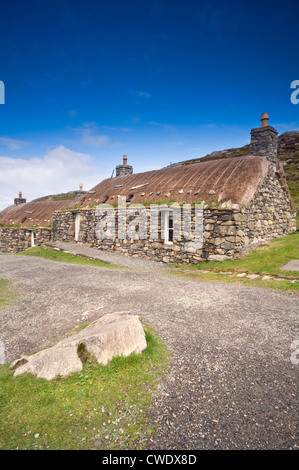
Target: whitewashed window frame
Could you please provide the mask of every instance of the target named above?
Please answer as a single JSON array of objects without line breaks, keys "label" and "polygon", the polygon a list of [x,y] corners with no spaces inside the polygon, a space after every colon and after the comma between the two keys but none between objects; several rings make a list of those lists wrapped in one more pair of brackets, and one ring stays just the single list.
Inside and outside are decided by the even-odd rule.
[{"label": "whitewashed window frame", "polygon": [[[162,209],[161,212],[161,223],[162,239],[164,240],[164,244],[167,245],[173,245],[174,233],[174,214],[172,209]],[[170,230],[172,230],[172,240],[170,240],[169,233],[170,235]],[[170,227],[170,219],[172,219],[172,227]]]}]

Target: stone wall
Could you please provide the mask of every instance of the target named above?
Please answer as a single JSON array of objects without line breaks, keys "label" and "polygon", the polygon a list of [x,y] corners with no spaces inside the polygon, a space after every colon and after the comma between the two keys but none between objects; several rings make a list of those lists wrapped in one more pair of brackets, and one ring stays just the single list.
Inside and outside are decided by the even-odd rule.
[{"label": "stone wall", "polygon": [[243,225],[249,228],[245,232],[245,243],[249,242],[258,243],[263,241],[281,237],[290,233],[296,231],[296,213],[292,203],[284,173],[281,166],[271,165],[268,175],[264,182],[260,187],[255,197],[244,211],[245,220]]},{"label": "stone wall", "polygon": [[[118,251],[126,255],[135,256],[167,262],[198,262],[203,259],[201,251],[196,250],[189,247],[187,251],[184,247],[186,243],[190,242],[190,239],[183,236],[179,241],[175,242],[171,245],[166,245],[161,237],[161,218],[158,219],[157,234],[157,238],[153,238],[151,233],[150,216],[150,208],[145,208],[146,214],[146,226],[143,235],[139,234],[145,227],[139,229],[137,224],[137,232],[135,231],[134,222],[138,216],[138,210],[131,207],[125,209],[125,228],[131,233],[129,238],[119,237],[118,227],[119,217],[124,218],[124,211],[120,212],[119,209],[107,208],[102,215],[97,214],[96,209],[82,209],[80,212],[80,231],[78,241],[84,244],[104,250],[111,251]],[[74,225],[75,215],[75,211],[64,211],[54,213],[52,228],[53,240],[68,241],[74,241],[75,230]],[[107,225],[110,232],[114,236],[105,239],[97,237],[97,223],[102,226]],[[190,216],[192,222],[194,231],[195,218],[194,207]],[[179,211],[181,214],[181,207]]]},{"label": "stone wall", "polygon": [[[52,232],[51,237],[53,241],[74,241],[75,231],[75,222],[76,212],[71,210],[66,211],[54,212],[52,219]],[[82,213],[82,211],[79,212]]]},{"label": "stone wall", "polygon": [[27,228],[15,228],[5,227],[0,229],[0,253],[14,253],[19,252],[31,247],[31,235],[33,230],[35,233],[35,244],[36,246],[50,241],[51,237],[51,230],[48,228],[37,228],[33,229]]}]

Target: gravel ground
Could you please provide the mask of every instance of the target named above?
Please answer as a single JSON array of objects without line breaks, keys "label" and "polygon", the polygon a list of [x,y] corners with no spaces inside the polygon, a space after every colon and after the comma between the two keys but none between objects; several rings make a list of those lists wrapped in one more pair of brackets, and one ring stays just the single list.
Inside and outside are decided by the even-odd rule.
[{"label": "gravel ground", "polygon": [[[0,276],[14,281],[23,294],[20,303],[0,312],[0,339],[5,343],[6,361],[10,362],[21,354],[36,351],[57,341],[76,324],[93,320],[105,313],[124,311],[139,315],[153,325],[172,353],[171,372],[157,390],[149,415],[150,422],[159,424],[157,432],[142,445],[148,449],[297,449],[296,430],[298,420],[297,377],[299,365],[293,365],[290,360],[292,340],[297,339],[298,298],[294,295],[222,283],[197,282],[174,278],[158,263],[149,267],[146,261],[136,260],[132,269],[108,269],[59,263],[32,257],[5,255],[0,257]],[[108,254],[110,261],[124,265],[125,259]]]}]

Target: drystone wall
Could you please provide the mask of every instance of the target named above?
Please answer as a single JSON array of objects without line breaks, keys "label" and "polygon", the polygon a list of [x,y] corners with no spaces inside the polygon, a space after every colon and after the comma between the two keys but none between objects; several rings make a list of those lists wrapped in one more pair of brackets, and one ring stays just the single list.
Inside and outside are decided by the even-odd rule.
[{"label": "drystone wall", "polygon": [[[74,241],[75,231],[75,222],[76,212],[71,210],[65,210],[67,211],[54,212],[52,219],[52,231],[51,239],[54,241]],[[79,213],[82,214],[82,211]]]},{"label": "drystone wall", "polygon": [[0,229],[0,253],[16,253],[27,249],[32,246],[32,231],[36,232],[35,233],[35,245],[40,245],[43,243],[49,242],[51,238],[51,232],[50,228],[38,228],[34,229],[24,228],[15,228],[5,227]]},{"label": "drystone wall", "polygon": [[245,244],[253,242],[255,243],[280,237],[296,231],[296,213],[291,200],[284,173],[281,166],[271,165],[268,175],[264,182],[260,187],[254,198],[249,205],[244,211],[244,227],[249,227],[245,231]]}]

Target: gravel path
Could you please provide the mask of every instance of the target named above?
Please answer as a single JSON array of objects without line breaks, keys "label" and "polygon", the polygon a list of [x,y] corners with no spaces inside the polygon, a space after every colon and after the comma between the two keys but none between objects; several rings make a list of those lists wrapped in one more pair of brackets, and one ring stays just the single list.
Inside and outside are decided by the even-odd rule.
[{"label": "gravel path", "polygon": [[33,352],[56,341],[77,324],[96,319],[102,314],[117,311],[127,311],[139,315],[153,325],[172,353],[172,366],[168,376],[158,389],[150,413],[150,421],[158,423],[160,429],[143,445],[149,449],[281,449],[296,448],[296,427],[298,422],[297,375],[299,365],[293,365],[290,360],[292,341],[297,338],[296,325],[299,298],[292,295],[254,288],[219,283],[197,282],[174,278],[164,269],[143,268],[138,263],[138,269],[108,269],[54,262],[32,257],[5,255],[0,257],[0,276],[14,281],[24,293],[20,303],[0,313],[0,338],[5,344],[6,359],[8,363],[22,353]]}]

